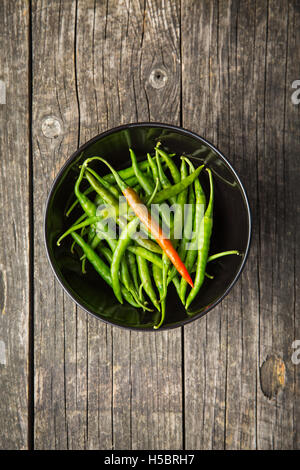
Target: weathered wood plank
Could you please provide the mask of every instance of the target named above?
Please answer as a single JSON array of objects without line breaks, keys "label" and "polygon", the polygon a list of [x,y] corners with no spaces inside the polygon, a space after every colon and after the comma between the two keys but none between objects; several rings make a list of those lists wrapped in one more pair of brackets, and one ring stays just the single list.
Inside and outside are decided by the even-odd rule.
[{"label": "weathered wood plank", "polygon": [[[39,240],[42,215],[38,201],[45,195],[53,177],[64,160],[77,146],[99,132],[124,122],[153,119],[179,123],[179,81],[180,73],[179,50],[179,2],[148,2],[145,11],[143,2],[68,2],[47,4],[41,1],[33,6],[33,51],[34,85],[33,93],[36,225],[35,240]],[[181,330],[156,335],[133,333],[106,326],[76,309],[53,279],[41,247],[36,241],[35,338],[36,393],[35,442],[37,448],[179,448],[182,442],[181,357]],[[42,120],[49,116],[61,125],[61,133],[56,136],[46,137],[41,131]],[[158,67],[170,75],[164,87],[154,88],[149,81],[149,74]],[[163,104],[170,98],[169,103],[163,109]],[[164,377],[171,377],[167,383]]]},{"label": "weathered wood plank", "polygon": [[[295,303],[295,258],[290,253],[296,253],[297,247],[294,234],[295,224],[299,223],[299,189],[292,172],[299,170],[298,156],[300,148],[299,143],[299,111],[291,101],[291,85],[287,79],[293,80],[291,75],[299,73],[294,64],[299,62],[299,38],[299,34],[295,37],[300,26],[299,4],[295,2],[272,1],[268,4],[266,29],[264,109],[259,102],[260,110],[258,129],[264,129],[258,133],[258,153],[264,156],[258,159],[258,191],[260,230],[260,254],[259,277],[260,299],[260,365],[274,355],[281,359],[285,370],[282,388],[274,394],[271,400],[259,393],[257,409],[258,419],[258,448],[291,449],[300,445],[295,439],[294,431],[296,414],[299,418],[299,402],[295,402],[296,370],[291,360],[293,341],[295,337],[296,318]],[[276,370],[280,381],[281,367]]]},{"label": "weathered wood plank", "polygon": [[[75,330],[76,320],[76,309],[63,293],[61,288],[55,281],[47,260],[43,242],[43,211],[47,194],[53,179],[67,156],[77,144],[78,123],[75,88],[74,90],[73,39],[75,8],[69,5],[68,13],[62,22],[60,17],[59,2],[33,2],[32,15],[33,81],[33,145],[34,213],[34,290],[35,294],[34,311],[35,400],[35,449],[43,449],[68,448],[68,422],[67,417],[68,407],[65,398],[68,392],[68,387],[77,382],[77,366],[75,358],[73,369],[67,362],[66,335],[70,329],[73,334],[73,328],[68,326],[72,319]],[[73,341],[77,343],[77,336]]]},{"label": "weathered wood plank", "polygon": [[[33,114],[35,311],[35,448],[145,449],[214,448],[300,448],[299,366],[292,363],[293,341],[299,339],[299,267],[297,261],[299,245],[299,219],[298,156],[300,148],[299,119],[300,106],[291,101],[292,81],[299,79],[300,2],[276,0],[258,2],[216,1],[86,1],[47,2],[40,0],[33,3]],[[56,283],[46,260],[42,240],[43,203],[53,178],[67,157],[76,147],[97,133],[121,123],[150,120],[180,124],[181,60],[182,64],[182,123],[215,143],[236,167],[248,191],[254,223],[251,253],[242,277],[228,297],[206,317],[184,328],[184,385],[181,367],[181,332],[136,333],[108,327],[75,307]],[[16,385],[25,393],[11,392],[12,378],[20,368],[9,370],[0,364],[0,369],[10,395],[12,413],[3,412],[6,428],[16,428],[12,436],[4,435],[4,447],[26,447],[27,425],[27,371]],[[6,357],[23,363],[27,352],[27,339],[20,342],[18,335],[28,319],[28,291],[19,298],[5,295],[12,288],[6,270],[1,268],[5,299],[0,306],[14,312],[18,301],[22,312],[19,330],[11,326],[11,317],[1,316],[1,326],[12,336]],[[25,270],[12,275],[23,280],[28,276],[28,247],[18,227],[27,223],[27,204],[21,199],[24,206],[16,223],[16,245]],[[22,108],[14,107],[20,115],[11,132],[20,132],[25,143],[26,127],[19,128],[27,112],[25,80],[15,93]],[[7,17],[19,27],[11,30],[26,43],[27,11],[21,23],[23,10],[2,16],[5,30]],[[13,169],[7,160],[1,182],[6,188],[8,181],[27,173],[22,159]],[[12,82],[16,63],[26,69],[27,48],[5,69]],[[182,384],[185,388],[185,443],[182,442]],[[16,198],[27,191],[28,183],[18,178]],[[11,215],[10,199],[2,212],[6,222]],[[9,34],[2,34],[12,52],[13,44]],[[14,142],[13,155],[20,155],[19,143]],[[3,260],[10,266],[7,248]],[[5,149],[11,140],[7,131]],[[0,363],[4,347],[0,342]]]},{"label": "weathered wood plank", "polygon": [[2,1],[0,5],[0,64],[1,93],[0,98],[0,127],[1,131],[0,148],[1,159],[0,174],[1,207],[0,214],[1,233],[0,252],[0,381],[1,385],[0,418],[1,427],[0,438],[0,449],[26,449],[28,445],[28,368],[29,334],[29,300],[30,292],[29,269],[29,157],[29,104],[28,100],[29,58],[28,38],[29,30],[29,14],[27,1],[20,1],[17,9],[10,1]]},{"label": "weathered wood plank", "polygon": [[[297,401],[299,373],[291,362],[291,345],[297,331],[295,285],[297,270],[291,255],[296,249],[294,219],[297,206],[295,178],[290,170],[299,149],[299,111],[292,108],[288,97],[290,70],[287,65],[299,63],[299,52],[296,43],[299,26],[299,9],[295,2],[223,2],[183,2],[182,24],[183,72],[183,123],[216,143],[234,165],[246,185],[253,214],[253,235],[251,251],[246,268],[238,284],[217,309],[204,319],[185,329],[185,362],[186,446],[196,448],[289,448],[300,446],[295,431],[300,410]],[[260,384],[259,367],[271,353],[283,358],[287,376],[284,386],[273,400],[269,400],[263,395]],[[189,81],[192,73],[199,80]],[[191,25],[187,20],[196,19]]]},{"label": "weathered wood plank", "polygon": [[[89,318],[82,311],[78,311],[74,304],[63,292],[61,288],[55,281],[46,258],[43,244],[39,242],[42,238],[42,228],[43,206],[53,178],[65,160],[76,148],[79,142],[79,122],[80,112],[77,96],[76,58],[77,36],[77,2],[46,2],[40,1],[33,4],[33,128],[35,216],[35,448],[72,448],[84,449],[95,445],[106,448],[111,446],[111,348],[110,329],[103,324]],[[82,132],[84,140],[92,135]],[[96,429],[94,433],[89,432],[91,428]],[[96,435],[98,444],[93,443]]]},{"label": "weathered wood plank", "polygon": [[[78,5],[77,52],[77,73],[80,114],[80,138],[82,143],[96,133],[120,124],[137,121],[158,120],[179,123],[180,93],[179,10],[178,2],[141,2],[111,1],[106,4],[80,1]],[[112,444],[115,449],[160,448],[181,447],[181,336],[180,331],[158,334],[159,340],[151,334],[129,332],[113,327],[111,368],[112,372]],[[169,78],[166,82],[157,84],[152,74],[157,70]],[[171,378],[168,384],[163,378],[167,376]]]},{"label": "weathered wood plank", "polygon": [[[290,391],[290,398],[293,402],[293,449],[300,449],[300,356],[299,352],[300,328],[300,302],[300,267],[299,263],[300,255],[300,212],[299,208],[300,192],[299,178],[300,170],[299,154],[300,150],[300,133],[299,129],[300,115],[300,73],[299,69],[300,57],[300,4],[299,0],[289,4],[288,15],[287,61],[285,82],[286,86],[284,136],[284,179],[286,183],[284,187],[286,206],[285,214],[286,220],[286,228],[285,233],[288,238],[288,244],[290,248],[290,257],[285,259],[289,268],[288,277],[289,291],[291,295],[294,287],[293,298],[293,304],[288,305],[292,308],[286,313],[293,317],[294,332],[292,345],[288,345],[287,359],[293,362],[289,364],[287,380],[294,383]],[[292,257],[292,269],[289,265]],[[285,254],[289,256],[286,249]]]},{"label": "weathered wood plank", "polygon": [[[132,332],[131,339],[132,430],[132,449],[182,449],[182,423],[181,330],[172,331],[142,334]],[[133,40],[131,47],[128,43],[128,50],[133,46],[135,55],[129,67],[124,70],[124,76],[134,76],[134,93],[131,98],[135,103],[137,111],[136,120],[166,122],[176,124],[180,124],[180,93],[181,83],[180,36],[180,1],[156,1],[136,2],[135,13],[129,10],[129,17],[134,19],[131,32],[133,38],[138,26],[140,41]]]},{"label": "weathered wood plank", "polygon": [[259,323],[259,296],[257,278],[257,246],[256,177],[253,168],[256,151],[256,123],[255,119],[256,103],[256,94],[261,92],[260,88],[253,87],[252,82],[260,84],[260,77],[255,75],[254,61],[256,54],[255,27],[255,6],[249,2],[240,3],[232,2],[230,13],[230,26],[228,56],[228,96],[227,100],[229,115],[229,128],[224,128],[223,133],[229,136],[228,156],[241,176],[247,190],[252,211],[253,221],[253,233],[251,250],[245,271],[233,292],[233,304],[229,304],[228,319],[228,339],[226,389],[226,413],[224,446],[228,449],[253,449],[257,447],[256,422],[256,410],[258,371],[258,346],[257,342]]},{"label": "weathered wood plank", "polygon": [[[221,44],[227,44],[230,31],[230,14],[229,5],[223,7],[222,14],[218,15],[216,4],[209,2],[198,2],[183,2],[181,27],[182,31],[183,92],[182,105],[183,126],[192,129],[217,144],[219,124],[228,125],[228,118],[221,123],[220,114],[228,112],[228,102],[222,106],[222,91],[227,89],[228,83],[228,49]],[[185,447],[191,449],[206,448],[224,448],[226,401],[226,388],[228,333],[228,323],[232,302],[227,299],[206,317],[189,326],[184,328],[185,374],[185,420],[186,438]],[[218,43],[218,31],[222,31],[222,42]],[[222,21],[223,28],[213,27]]]}]

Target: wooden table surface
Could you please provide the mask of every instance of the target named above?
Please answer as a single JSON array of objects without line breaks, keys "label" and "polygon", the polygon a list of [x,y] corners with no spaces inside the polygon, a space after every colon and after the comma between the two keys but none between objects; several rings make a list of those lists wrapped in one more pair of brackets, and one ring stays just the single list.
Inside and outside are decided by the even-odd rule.
[{"label": "wooden table surface", "polygon": [[[24,0],[0,0],[0,7],[0,196],[1,205],[0,218],[0,449],[300,449],[300,407],[299,238],[300,160],[300,0]],[[253,235],[250,256],[241,278],[227,297],[205,317],[187,326],[166,332],[146,333],[133,332],[106,325],[77,308],[56,281],[46,257],[43,236],[43,212],[48,191],[57,172],[77,147],[99,133],[117,125],[138,121],[156,121],[180,125],[201,134],[224,152],[239,174],[246,187],[253,214]]]}]

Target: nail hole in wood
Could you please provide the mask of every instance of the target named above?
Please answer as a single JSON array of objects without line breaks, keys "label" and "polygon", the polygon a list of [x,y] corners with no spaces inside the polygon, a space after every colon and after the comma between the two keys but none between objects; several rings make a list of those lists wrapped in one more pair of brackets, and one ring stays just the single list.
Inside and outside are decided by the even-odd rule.
[{"label": "nail hole in wood", "polygon": [[163,69],[157,68],[151,72],[151,73],[149,77],[149,81],[152,87],[156,89],[159,89],[164,87],[165,86],[168,79],[167,74]]},{"label": "nail hole in wood", "polygon": [[42,121],[42,132],[45,137],[50,138],[57,138],[62,132],[62,126],[61,122],[57,117],[53,116],[46,116]]}]

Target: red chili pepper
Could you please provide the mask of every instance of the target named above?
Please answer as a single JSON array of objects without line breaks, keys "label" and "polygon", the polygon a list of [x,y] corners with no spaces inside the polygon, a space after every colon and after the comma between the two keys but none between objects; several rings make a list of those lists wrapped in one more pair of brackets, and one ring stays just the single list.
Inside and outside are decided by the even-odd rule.
[{"label": "red chili pepper", "polygon": [[[193,282],[184,264],[169,239],[165,235],[158,223],[152,218],[148,210],[139,197],[136,191],[125,183],[114,168],[104,159],[100,157],[93,157],[96,159],[101,161],[106,164],[111,171],[118,185],[130,206],[136,215],[151,233],[155,238],[157,242],[173,264],[177,270],[190,286],[193,288],[194,286]],[[196,176],[201,169],[195,171]],[[86,160],[87,163],[90,160]]]},{"label": "red chili pepper", "polygon": [[142,202],[135,190],[130,187],[127,187],[122,190],[122,192],[128,203],[136,215],[151,233],[155,238],[157,242],[176,268],[181,275],[192,288],[194,287],[193,282],[185,266],[172,244],[171,240],[166,237],[163,231],[159,225],[151,216],[146,206]]}]

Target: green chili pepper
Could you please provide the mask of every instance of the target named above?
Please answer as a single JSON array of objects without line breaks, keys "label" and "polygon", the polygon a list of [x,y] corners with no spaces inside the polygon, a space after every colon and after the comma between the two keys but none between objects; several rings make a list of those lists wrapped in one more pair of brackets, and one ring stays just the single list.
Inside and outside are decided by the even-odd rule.
[{"label": "green chili pepper", "polygon": [[150,178],[140,170],[134,151],[131,149],[129,149],[131,159],[132,163],[132,166],[134,170],[135,175],[139,183],[144,190],[147,195],[151,195],[153,193],[154,187]]},{"label": "green chili pepper", "polygon": [[[178,183],[174,185],[157,192],[155,197],[152,202],[154,204],[159,204],[169,199],[170,196],[176,196],[189,187],[199,175],[205,165],[201,165],[196,169],[194,173],[189,175]],[[110,209],[104,209],[102,213],[103,217],[110,217]],[[127,206],[128,205],[124,204],[124,208],[118,214],[121,215],[127,211]],[[127,187],[125,183],[118,180],[120,184],[124,184],[123,188]],[[115,170],[115,177],[119,176]],[[99,157],[102,162],[104,160]]]},{"label": "green chili pepper", "polygon": [[[122,231],[116,247],[114,251],[111,266],[111,272],[112,284],[114,292],[119,301],[122,303],[122,299],[120,287],[119,276],[119,271],[120,263],[127,247],[131,241],[134,234],[141,220],[136,216]],[[148,202],[149,205],[151,202],[156,193],[158,186],[158,179],[153,193]]]},{"label": "green chili pepper", "polygon": [[168,273],[170,266],[171,263],[169,259],[165,253],[163,253],[162,256],[162,262],[163,266],[162,270],[163,286],[163,297],[161,300],[161,301],[166,298],[167,293],[168,277]]},{"label": "green chili pepper", "polygon": [[133,246],[135,245],[131,245],[127,247],[128,251],[144,258],[162,269],[162,261],[161,257],[146,249],[141,247]]},{"label": "green chili pepper", "polygon": [[115,208],[116,212],[117,213],[118,213],[119,207],[118,199],[107,189],[103,186],[101,185],[99,181],[95,179],[93,175],[88,172],[87,171],[86,177],[88,181],[93,188],[102,199],[105,203]]},{"label": "green chili pepper", "polygon": [[180,285],[180,281],[178,277],[179,276],[175,276],[172,280],[173,283],[176,289],[178,295],[179,295]]},{"label": "green chili pepper", "polygon": [[[73,225],[79,224],[79,223],[87,217],[86,213],[83,214],[75,221]],[[75,244],[74,240],[71,246],[71,251],[73,254],[73,248]]]},{"label": "green chili pepper", "polygon": [[[80,191],[80,185],[82,181],[85,170],[85,165],[83,164],[78,178],[75,184],[74,191],[75,194],[81,206],[84,211],[89,217],[92,217],[96,216],[97,207],[85,194]],[[85,260],[83,260],[82,263],[82,271],[84,274],[85,270]]]},{"label": "green chili pepper", "polygon": [[[98,174],[98,173],[91,168],[89,167],[87,167],[87,172],[91,173],[98,182],[111,193],[114,197],[118,199],[121,193],[120,192],[117,186],[114,186],[110,184],[99,175]],[[92,185],[91,185],[92,187],[94,186]]]},{"label": "green chili pepper", "polygon": [[[119,213],[120,206],[116,198],[105,188],[91,175],[87,175],[88,180],[93,187],[97,193],[102,199],[97,203],[101,204],[103,201],[108,204],[112,207],[113,211],[108,214],[105,214],[115,218]],[[137,236],[137,243],[143,247],[152,251],[159,253],[161,253],[161,249],[158,244],[150,240],[142,238],[141,236]],[[81,168],[86,168],[88,164],[91,160],[98,160],[102,161],[101,157],[91,157],[93,158],[86,159]],[[120,217],[115,219],[122,229],[127,223]],[[106,210],[98,211],[99,217],[102,217]],[[150,195],[153,199],[153,196],[157,193],[152,191]],[[97,240],[95,240],[94,249],[97,245]],[[147,233],[147,232],[143,226],[142,230]],[[126,202],[126,211],[128,207]]]},{"label": "green chili pepper", "polygon": [[161,299],[163,295],[163,290],[162,271],[162,262],[161,264],[160,262],[161,266],[155,263],[152,264],[152,269],[154,281]]},{"label": "green chili pepper", "polygon": [[193,224],[195,208],[195,195],[193,186],[191,185],[188,190],[189,191],[188,198],[188,206],[186,209],[184,217],[184,225],[183,236],[182,241],[180,245],[179,251],[183,259],[185,259],[187,251],[187,245],[189,242],[191,238],[193,228]]},{"label": "green chili pepper", "polygon": [[96,206],[85,194],[80,191],[80,184],[82,181],[85,169],[86,168],[83,164],[78,178],[75,184],[74,191],[77,198],[82,208],[86,214],[90,217],[95,216],[96,214],[96,210],[97,210]]},{"label": "green chili pepper", "polygon": [[[242,255],[239,251],[235,250],[229,250],[231,251],[227,251],[215,254],[208,257],[207,262],[208,263],[215,260],[225,256],[231,255],[235,255],[242,256]],[[206,271],[205,274],[205,276],[210,279],[214,279],[214,276],[209,275]],[[192,269],[191,272],[196,272],[196,264],[195,264]]]},{"label": "green chili pepper", "polygon": [[[226,251],[215,254],[208,257],[207,262],[208,263],[215,260],[225,256],[231,255],[235,255],[242,256],[242,255],[243,254],[236,250],[229,250],[231,251]],[[210,275],[206,272],[205,275],[207,277],[210,279],[212,279],[215,277]],[[195,263],[191,271],[192,272],[196,272],[196,268],[197,266]]]},{"label": "green chili pepper", "polygon": [[241,256],[241,253],[239,251],[235,250],[229,250],[231,251],[226,251],[222,252],[209,256],[207,262],[210,262],[215,260],[221,257],[227,256],[230,255],[237,255]]},{"label": "green chili pepper", "polygon": [[136,258],[137,260],[139,274],[142,284],[143,288],[150,299],[152,303],[157,309],[159,311],[160,311],[160,307],[154,290],[152,285],[151,278],[148,266],[146,259],[138,255]]},{"label": "green chili pepper", "polygon": [[[136,184],[137,180],[135,176],[133,167],[129,167],[116,173],[125,181],[128,186],[132,187]],[[102,178],[107,182],[113,184],[115,180],[113,175],[109,173]],[[145,161],[139,163],[138,166],[140,170],[144,170],[149,167],[149,163],[146,159]],[[66,216],[69,216],[72,211],[80,201],[77,198],[72,205],[66,213]],[[91,193],[93,190],[92,188],[88,188],[82,193],[85,196]],[[95,159],[100,157],[90,157],[89,160]],[[176,154],[169,154],[170,158]],[[81,178],[80,182],[83,179]],[[82,175],[83,178],[83,172]]]},{"label": "green chili pepper", "polygon": [[[206,203],[206,199],[205,194],[200,183],[199,178],[196,178],[194,182],[194,187],[196,200],[195,211],[193,226],[193,235],[192,239],[189,244],[189,248],[186,255],[185,260],[185,264],[189,272],[192,268],[197,257],[198,249],[197,242],[200,229],[200,224],[204,214]],[[186,281],[182,278],[180,282],[180,298],[183,304],[185,301],[185,297],[186,293],[187,285]],[[185,158],[183,159],[189,164],[190,168],[190,172],[193,173],[195,169],[192,163],[189,159]]]},{"label": "green chili pepper", "polygon": [[[165,319],[166,304],[166,300],[164,284],[163,275],[161,268],[156,264],[152,265],[153,278],[158,291],[160,296],[161,310],[161,317],[159,323],[156,325],[154,325],[154,329],[159,329],[160,327],[163,323]],[[172,280],[173,284],[174,284],[177,291],[179,293],[180,282],[179,281],[178,277],[174,277]]]},{"label": "green chili pepper", "polygon": [[[132,166],[125,169],[121,170],[118,171],[119,176],[124,180],[126,180],[131,177],[135,175],[133,167]],[[142,162],[141,162],[138,164],[139,168],[141,171],[146,170],[149,165],[148,161],[146,160]],[[112,183],[114,183],[114,179],[113,175],[109,173],[110,174],[105,175],[104,178],[107,182]]]},{"label": "green chili pepper", "polygon": [[[97,226],[96,227],[94,223],[90,228],[88,236],[88,241],[91,246],[91,248],[95,250],[100,242],[103,238],[103,236],[99,236],[97,232],[100,225],[104,231],[107,229],[103,229],[102,218],[98,214],[96,222]],[[91,175],[89,176],[94,179],[90,180],[94,183],[95,188],[97,188],[97,194],[95,198],[94,203],[95,207],[101,205],[105,202],[103,198],[114,203],[114,196],[110,193],[96,181]],[[85,256],[83,256],[83,268],[85,261]]]},{"label": "green chili pepper", "polygon": [[[155,182],[157,179],[159,180],[159,177],[157,165],[155,161],[151,156],[148,152],[147,157],[152,173],[153,179]],[[158,190],[162,189],[161,188],[161,185],[159,181],[159,183]]]},{"label": "green chili pepper", "polygon": [[[74,202],[69,208],[66,212],[66,217],[69,217],[70,214],[76,206],[77,205],[79,204],[79,200],[76,198]],[[89,187],[82,193],[85,195],[87,195],[93,192],[94,191],[93,188]]]},{"label": "green chili pepper", "polygon": [[[183,241],[184,216],[185,212],[185,205],[187,200],[188,194],[188,189],[186,189],[177,195],[177,199],[175,216],[174,217],[174,244],[177,245],[178,241],[178,230],[181,238],[179,245],[178,253],[181,259],[184,259],[185,252],[181,246]],[[186,167],[186,162],[183,158],[181,162],[180,174],[181,180],[188,176],[187,165]],[[172,265],[169,275],[170,280],[176,276],[177,272],[176,268]]]},{"label": "green chili pepper", "polygon": [[208,279],[212,279],[210,280],[214,279],[214,276],[211,275],[206,272],[205,271],[205,275]]},{"label": "green chili pepper", "polygon": [[[239,254],[236,249],[208,256],[213,220],[213,210],[214,190],[211,170],[207,169],[210,186],[210,194],[208,206],[205,211],[205,196],[198,178],[204,164],[195,169],[189,158],[182,157],[180,172],[168,153],[161,149],[159,142],[155,148],[155,158],[148,153],[146,161],[139,163],[133,150],[129,149],[132,166],[118,172],[105,160],[97,156],[86,159],[82,164],[74,189],[76,200],[68,210],[66,216],[79,204],[84,212],[67,231],[63,233],[57,241],[58,245],[69,233],[73,238],[72,248],[75,242],[83,252],[81,258],[84,273],[86,258],[96,271],[112,288],[117,298],[122,304],[124,299],[134,307],[153,311],[145,305],[144,290],[161,317],[154,321],[154,329],[160,328],[165,320],[167,291],[168,285],[172,281],[180,298],[187,310],[200,290],[205,276],[212,279],[205,271],[207,263],[228,255]],[[152,218],[149,211],[141,209],[145,197],[149,199],[147,206],[152,202],[159,205],[159,212],[162,220],[170,230],[170,240],[159,226],[159,222]],[[94,160],[99,160],[106,164],[113,174],[102,176],[87,165]],[[134,240],[132,236],[140,222],[143,233],[155,238],[158,242],[142,238],[143,234],[139,234]],[[118,238],[108,223],[110,216],[117,222],[121,230]],[[165,200],[176,205],[174,217],[169,221],[169,208],[162,204]],[[174,230],[182,226],[184,217],[184,233],[180,243]],[[80,186],[85,177],[90,186],[82,192]],[[120,189],[128,202],[119,205]],[[173,254],[176,259],[175,268],[170,269],[170,258]],[[193,286],[185,302],[187,284],[184,279]],[[163,168],[169,169],[173,181],[171,184]],[[188,273],[196,271],[194,284]],[[95,201],[91,200],[88,195],[96,191]],[[189,210],[184,215],[184,208],[188,198]],[[152,281],[154,281],[159,297],[158,301]],[[182,274],[183,278],[179,279],[177,270]],[[190,234],[193,230],[193,237],[190,244]],[[100,240],[105,240],[109,246],[104,245]],[[151,276],[148,263],[151,263]],[[81,230],[81,236],[75,231]],[[82,236],[87,236],[87,243]],[[178,253],[175,249],[179,243]],[[96,248],[102,257],[95,252]],[[190,169],[189,176],[187,162]]]},{"label": "green chili pepper", "polygon": [[[181,231],[182,231],[184,219],[184,210],[188,195],[188,189],[186,189],[177,195],[177,206],[178,210],[175,215],[175,228],[177,223],[180,225]],[[181,161],[180,174],[181,180],[182,180],[188,176],[187,165],[186,167],[186,162],[184,159]]]},{"label": "green chili pepper", "polygon": [[140,220],[136,217],[130,222],[128,224],[122,231],[116,247],[113,254],[113,259],[111,265],[111,276],[113,289],[116,296],[122,304],[122,299],[119,278],[119,269],[123,254],[124,254],[128,244],[130,243],[132,235],[136,230]]},{"label": "green chili pepper", "polygon": [[210,187],[210,196],[208,206],[202,219],[200,225],[198,243],[198,256],[197,261],[196,274],[194,283],[194,287],[190,292],[185,305],[187,310],[191,303],[195,298],[201,287],[204,281],[206,264],[207,262],[211,236],[213,223],[213,206],[214,194],[212,174],[210,169],[206,169],[209,175]]},{"label": "green chili pepper", "polygon": [[[160,149],[158,144],[155,149],[156,151],[158,170],[162,185],[167,192],[172,186],[168,179],[164,173],[160,161],[160,156],[164,159],[170,171],[173,180],[175,184],[181,184],[181,176],[179,170],[175,164],[168,155],[167,153]],[[168,274],[171,264],[169,259],[164,252],[162,258],[163,267],[162,272],[163,293],[160,301],[164,306],[167,293],[168,278]],[[175,204],[176,206],[175,215],[170,227],[170,235],[173,239],[174,232],[174,228],[182,218],[182,206],[181,201],[184,205],[183,195],[178,206],[176,196],[169,196],[168,199],[172,205]],[[177,271],[174,265],[174,273],[172,277],[174,278]],[[177,244],[177,240],[174,240],[173,242],[175,249]],[[163,315],[162,316],[161,321],[158,327],[161,325],[164,320]]]},{"label": "green chili pepper", "polygon": [[[66,212],[66,213],[67,218],[70,214],[79,203],[78,199],[76,197],[76,199]],[[135,176],[130,178],[125,182],[130,186],[134,186],[134,183],[135,185],[137,181]],[[91,187],[89,187],[82,193],[85,195],[87,195],[93,192],[95,190]],[[116,186],[110,185],[109,184],[111,192],[116,194],[117,188]],[[108,185],[107,181],[103,178],[100,180],[104,180]],[[90,168],[87,168],[88,171],[90,171]],[[94,176],[96,177],[94,173],[96,173],[97,172],[93,172]]]},{"label": "green chili pepper", "polygon": [[163,202],[175,196],[176,196],[183,191],[192,184],[197,177],[198,177],[204,166],[205,165],[202,165],[197,168],[193,174],[191,174],[182,180],[178,183],[168,188],[162,190],[158,192],[156,196],[153,200],[153,204]]},{"label": "green chili pepper", "polygon": [[113,253],[109,247],[102,245],[104,244],[99,244],[99,246],[97,248],[98,251],[105,257],[109,264],[111,264],[112,260]]},{"label": "green chili pepper", "polygon": [[[163,262],[161,257],[146,249],[132,245],[129,245],[127,248],[128,251],[140,256],[151,262],[151,263],[156,265],[161,271],[163,268]],[[173,282],[174,278],[170,279],[169,277],[168,280],[168,285],[172,280]]]},{"label": "green chili pepper", "polygon": [[[108,267],[104,262],[95,252],[83,239],[82,237],[75,232],[74,231],[71,235],[76,242],[82,249],[86,256],[88,260],[93,266],[96,271],[109,286],[112,287],[112,282],[110,274],[110,271]],[[122,294],[127,302],[136,307],[140,306],[134,300],[131,294],[124,288],[122,288]]]},{"label": "green chili pepper", "polygon": [[[128,168],[121,170],[117,171],[119,175],[124,181],[125,179],[128,186],[134,185],[127,180],[135,175],[134,170],[132,166],[128,167]],[[138,166],[141,171],[143,171],[147,169],[150,163],[146,160],[143,161],[138,163]],[[113,175],[110,173],[103,177],[107,182],[112,183],[115,181]],[[169,157],[171,157],[175,155],[176,154],[169,154]]]},{"label": "green chili pepper", "polygon": [[[162,309],[161,319],[159,323],[155,328],[159,328],[164,320],[166,303],[167,287],[167,276],[169,268],[171,263],[168,256],[163,251],[162,258],[162,287],[159,291],[160,295],[160,302]],[[165,190],[169,190],[171,186],[171,183],[165,174],[162,167],[160,159],[160,154],[158,150],[159,142],[155,150],[156,150],[156,158],[159,178],[161,185]],[[169,200],[171,205],[177,202],[175,197],[166,198]],[[170,236],[171,234],[173,225],[173,221],[171,219],[170,224]],[[162,216],[165,214],[162,212]],[[165,219],[165,217],[162,218]],[[168,218],[167,221],[168,224]]]},{"label": "green chili pepper", "polygon": [[[107,225],[105,225],[105,232],[101,227],[101,222],[103,219],[99,215],[99,221],[97,224],[97,232],[100,238],[103,237],[108,243],[113,244],[112,250],[114,250],[117,243],[114,232],[111,231]],[[137,244],[148,251],[155,253],[161,254],[162,251],[158,244],[150,240],[142,238],[143,237],[138,236],[135,240]],[[127,222],[121,218],[117,218],[117,222],[122,229],[126,228]]]},{"label": "green chili pepper", "polygon": [[[122,282],[126,289],[130,292],[132,296],[139,306],[145,310],[152,311],[152,309],[146,307],[145,303],[141,302],[139,298],[139,294],[137,290],[135,290],[129,271],[126,258],[125,255],[122,259],[121,264],[121,278]],[[113,264],[113,260],[112,258],[112,262]]]},{"label": "green chili pepper", "polygon": [[[128,250],[127,249],[127,253],[125,255],[127,258],[129,269],[131,276],[133,280],[134,286],[137,292],[138,292],[140,285],[139,287],[138,274],[138,270],[137,266],[136,257],[134,253]],[[140,300],[143,301],[143,299]]]},{"label": "green chili pepper", "polygon": [[166,152],[157,146],[156,146],[155,150],[157,151],[159,155],[163,158],[169,169],[172,176],[173,180],[175,184],[180,182],[181,180],[180,172],[179,171],[175,163],[174,162]]},{"label": "green chili pepper", "polygon": [[165,318],[166,304],[166,299],[164,296],[164,289],[163,282],[162,271],[157,265],[153,264],[152,268],[153,278],[159,294],[161,301],[161,317],[159,323],[156,325],[154,325],[154,329],[158,329],[162,325]]},{"label": "green chili pepper", "polygon": [[[165,191],[169,191],[172,186],[171,182],[169,180],[165,174],[162,167],[160,159],[160,155],[158,151],[158,149],[156,149],[156,158],[158,170],[159,178],[161,184]],[[171,195],[167,195],[169,196],[164,199],[166,200],[168,199],[171,205],[176,204],[176,197]],[[154,203],[156,202],[155,200]],[[162,202],[164,201],[159,201]]]},{"label": "green chili pepper", "polygon": [[57,246],[60,246],[61,241],[68,235],[75,231],[87,226],[94,224],[100,220],[100,218],[96,216],[92,216],[94,217],[89,217],[81,222],[76,224],[72,226],[59,238],[57,242]]}]

